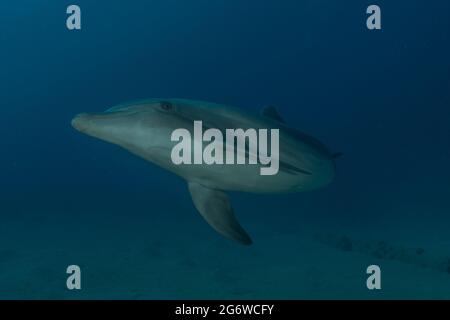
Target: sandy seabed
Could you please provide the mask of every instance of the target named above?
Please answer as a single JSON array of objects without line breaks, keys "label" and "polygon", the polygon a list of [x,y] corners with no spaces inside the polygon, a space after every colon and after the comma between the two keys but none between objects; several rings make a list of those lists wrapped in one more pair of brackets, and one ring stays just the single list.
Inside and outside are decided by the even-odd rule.
[{"label": "sandy seabed", "polygon": [[[320,225],[321,234],[341,234],[325,242],[316,237],[319,225],[303,225],[297,231],[273,230],[267,225],[253,224],[252,234],[256,244],[250,247],[242,247],[222,238],[209,229],[201,219],[170,220],[143,215],[131,218],[84,214],[79,217],[74,212],[68,216],[28,213],[5,218],[0,228],[0,298],[5,299],[241,299],[430,299],[450,299],[450,274],[443,269],[437,268],[413,257],[405,260],[404,254],[421,255],[425,251],[428,256],[424,261],[443,261],[448,256],[445,229],[436,229],[433,238],[422,239],[410,228],[412,242],[407,243],[407,232],[400,235],[394,222],[380,234],[361,229],[355,231]],[[70,292],[66,287],[66,267],[73,264],[80,265],[82,274],[82,290]],[[373,264],[380,265],[382,290],[369,291],[366,286],[366,267]],[[378,241],[403,252],[403,259],[393,256],[380,256],[372,250],[380,245]]]}]

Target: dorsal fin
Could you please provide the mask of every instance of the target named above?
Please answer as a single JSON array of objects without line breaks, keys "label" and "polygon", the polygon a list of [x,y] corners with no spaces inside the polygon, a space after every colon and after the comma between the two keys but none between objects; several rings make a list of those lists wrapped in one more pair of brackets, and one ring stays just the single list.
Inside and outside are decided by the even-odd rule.
[{"label": "dorsal fin", "polygon": [[279,122],[281,123],[285,123],[284,119],[279,115],[275,107],[271,106],[265,106],[261,111],[261,113],[263,116]]},{"label": "dorsal fin", "polygon": [[335,152],[337,153],[334,153],[331,155],[332,159],[337,159],[343,156],[343,153],[339,152]]}]

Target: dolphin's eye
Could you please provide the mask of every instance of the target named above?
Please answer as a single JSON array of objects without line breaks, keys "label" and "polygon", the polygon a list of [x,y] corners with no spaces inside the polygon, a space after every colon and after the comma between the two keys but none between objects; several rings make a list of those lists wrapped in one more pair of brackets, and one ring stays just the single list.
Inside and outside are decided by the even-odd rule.
[{"label": "dolphin's eye", "polygon": [[163,110],[167,111],[172,109],[172,104],[168,102],[161,102],[160,106],[162,110]]}]

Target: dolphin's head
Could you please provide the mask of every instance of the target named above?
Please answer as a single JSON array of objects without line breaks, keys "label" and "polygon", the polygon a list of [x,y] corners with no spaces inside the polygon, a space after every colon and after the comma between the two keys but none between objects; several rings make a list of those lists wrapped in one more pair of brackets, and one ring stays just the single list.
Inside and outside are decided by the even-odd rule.
[{"label": "dolphin's head", "polygon": [[171,148],[171,132],[177,128],[187,127],[191,121],[179,114],[180,106],[175,100],[153,99],[124,104],[116,106],[100,113],[83,113],[76,116],[72,119],[72,126],[77,130],[90,136],[121,146],[134,152],[141,154],[156,149],[167,149]]}]

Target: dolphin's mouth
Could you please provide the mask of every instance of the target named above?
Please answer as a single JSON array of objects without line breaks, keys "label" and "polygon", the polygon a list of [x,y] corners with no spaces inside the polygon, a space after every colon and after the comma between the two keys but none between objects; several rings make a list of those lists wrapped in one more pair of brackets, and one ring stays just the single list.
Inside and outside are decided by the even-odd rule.
[{"label": "dolphin's mouth", "polygon": [[87,120],[89,117],[90,116],[86,113],[82,113],[75,116],[71,121],[71,123],[72,127],[81,132],[82,132],[86,131],[87,125]]},{"label": "dolphin's mouth", "polygon": [[77,115],[72,119],[71,123],[72,127],[81,132],[88,135],[92,135],[97,137],[97,133],[101,132],[103,127],[109,123],[114,119],[114,115],[107,114],[103,113],[82,113]]},{"label": "dolphin's mouth", "polygon": [[106,123],[105,121],[109,121],[122,115],[118,113],[82,113],[77,115],[72,119],[71,124],[75,129],[81,132],[86,133],[89,128],[92,129]]}]

